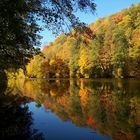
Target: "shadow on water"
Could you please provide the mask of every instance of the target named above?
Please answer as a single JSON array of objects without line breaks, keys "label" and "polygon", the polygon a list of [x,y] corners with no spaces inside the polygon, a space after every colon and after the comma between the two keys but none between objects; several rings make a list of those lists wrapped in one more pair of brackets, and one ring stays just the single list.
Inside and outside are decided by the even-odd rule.
[{"label": "shadow on water", "polygon": [[8,92],[6,92],[7,88],[7,83],[6,74],[3,72],[1,72],[0,79],[1,79],[0,82],[0,140],[12,140],[10,139],[16,140],[20,139],[21,140],[43,140],[44,138],[42,133],[39,133],[37,129],[34,129],[31,127],[33,122],[32,115],[32,114],[29,110],[28,105],[27,107],[26,103],[31,101],[32,100],[26,97],[21,97],[18,95],[14,95],[9,92],[12,90],[8,90]]},{"label": "shadow on water", "polygon": [[[8,87],[5,92],[5,97],[0,97],[0,103],[3,110],[0,111],[0,123],[1,129],[0,133],[10,133],[6,130],[13,128],[15,134],[17,135],[12,136],[19,138],[19,136],[25,139],[34,139],[34,136],[38,138],[43,139],[43,134],[39,134],[38,131],[35,135],[32,125],[32,115],[29,109],[29,106],[25,103],[29,103],[32,101],[34,101],[36,107],[35,111],[43,104],[46,109],[49,110],[63,121],[63,126],[66,122],[70,121],[77,127],[86,128],[90,128],[94,133],[95,139],[98,140],[100,139],[96,137],[99,132],[104,135],[109,136],[113,139],[118,140],[139,140],[140,136],[140,80],[134,80],[136,79],[128,80],[115,80],[110,79],[88,80],[83,79],[79,80],[33,80],[12,80],[8,81]],[[57,131],[53,131],[53,136],[58,134]],[[66,128],[64,126],[60,129],[64,132]],[[109,140],[109,137],[107,138],[102,137],[102,140]],[[43,117],[44,120],[37,120],[45,122],[46,118],[47,117]],[[40,110],[43,114],[47,113],[43,110]],[[40,126],[39,130],[41,130],[43,126]],[[46,125],[44,129],[49,129]],[[53,122],[57,122],[55,119]],[[66,137],[64,133],[64,137]]]}]

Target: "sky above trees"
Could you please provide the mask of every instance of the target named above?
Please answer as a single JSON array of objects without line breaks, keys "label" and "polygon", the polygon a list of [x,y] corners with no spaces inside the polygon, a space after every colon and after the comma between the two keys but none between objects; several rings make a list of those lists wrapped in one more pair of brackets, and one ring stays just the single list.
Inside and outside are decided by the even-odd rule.
[{"label": "sky above trees", "polygon": [[[119,12],[119,11],[128,7],[139,2],[140,2],[140,0],[116,0],[118,1],[110,0],[95,0],[96,5],[97,5],[95,14],[94,15],[87,13],[87,14],[79,12],[76,13],[80,20],[88,24],[92,23],[93,22],[99,18],[106,16],[108,16],[114,13]],[[47,29],[43,29],[45,30],[40,33],[43,38],[41,40],[41,45],[42,47],[47,44],[53,41],[56,37],[57,36],[53,34],[52,31],[48,31]],[[40,24],[42,24],[41,22]]]}]

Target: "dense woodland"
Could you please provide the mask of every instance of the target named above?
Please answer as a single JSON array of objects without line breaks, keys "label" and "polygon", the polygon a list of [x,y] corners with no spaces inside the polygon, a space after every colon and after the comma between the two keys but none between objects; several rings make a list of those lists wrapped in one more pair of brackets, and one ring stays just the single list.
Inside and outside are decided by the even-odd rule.
[{"label": "dense woodland", "polygon": [[17,77],[40,78],[66,78],[70,77],[75,78],[86,78],[109,77],[121,78],[130,77],[140,77],[140,3],[139,3],[108,17],[103,18],[99,19],[95,22],[90,25],[89,24],[89,28],[82,28],[78,31],[73,30],[69,33],[66,34],[64,33],[57,37],[55,41],[44,47],[41,54],[35,55],[28,65],[26,65],[26,71],[21,69],[16,72],[12,73],[13,69],[9,69],[8,74],[9,77],[13,76]]},{"label": "dense woodland", "polygon": [[12,69],[12,71],[16,71],[20,68],[26,71],[26,66],[30,61],[33,56],[41,52],[39,48],[41,39],[40,32],[45,28],[46,28],[56,34],[71,28],[77,29],[80,26],[86,26],[84,22],[83,24],[75,14],[75,12],[84,12],[93,14],[96,8],[96,5],[93,0],[71,0],[73,1],[65,0],[58,0],[60,1],[52,0],[0,0],[0,14],[0,79],[4,80],[7,78],[5,73],[8,69]]}]

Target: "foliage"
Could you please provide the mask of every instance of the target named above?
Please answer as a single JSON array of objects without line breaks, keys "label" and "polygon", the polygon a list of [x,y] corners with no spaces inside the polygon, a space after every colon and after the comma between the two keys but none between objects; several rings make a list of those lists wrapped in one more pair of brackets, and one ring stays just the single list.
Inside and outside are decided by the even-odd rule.
[{"label": "foliage", "polygon": [[[139,32],[140,26],[139,22],[140,4],[138,4],[131,7],[111,16],[97,20],[97,21],[89,26],[92,32],[93,33],[86,33],[86,29],[84,33],[79,33],[73,30],[68,36],[63,34],[58,37],[53,43],[45,47],[46,51],[42,52],[47,56],[52,56],[48,58],[51,59],[54,57],[59,57],[66,61],[70,63],[68,65],[70,72],[70,77],[83,77],[87,78],[94,77],[117,77],[119,78],[131,76],[138,77],[140,76],[140,68],[138,64],[140,62],[139,45],[140,44],[139,37],[140,39]],[[53,52],[53,56],[49,54]],[[131,67],[128,65],[131,64]]]},{"label": "foliage", "polygon": [[79,27],[80,31],[79,32],[73,29],[70,33],[66,34],[62,33],[61,35],[57,37],[55,41],[44,47],[43,52],[43,58],[39,55],[34,57],[28,65],[27,68],[28,77],[42,77],[53,78],[72,77],[83,78],[106,77],[114,77],[118,78],[133,77],[140,77],[140,26],[140,3],[123,10],[120,12],[105,18],[98,19],[95,23],[91,24],[88,28]]},{"label": "foliage", "polygon": [[[81,25],[81,26],[85,26],[85,24],[80,22],[76,16],[75,17],[75,12],[79,10],[83,12],[94,12],[96,6],[93,0],[75,0],[71,1],[65,0],[11,0],[1,0],[0,3],[0,59],[0,70],[4,70],[10,68],[18,69],[19,68],[24,68],[24,65],[28,63],[33,54],[39,53],[39,49],[35,47],[40,45],[40,38],[39,33],[44,27],[44,26],[48,29],[53,31],[54,32],[58,33],[58,31],[62,31],[64,27],[69,27],[69,28],[73,27],[76,28]],[[42,24],[39,23],[42,22]]]}]

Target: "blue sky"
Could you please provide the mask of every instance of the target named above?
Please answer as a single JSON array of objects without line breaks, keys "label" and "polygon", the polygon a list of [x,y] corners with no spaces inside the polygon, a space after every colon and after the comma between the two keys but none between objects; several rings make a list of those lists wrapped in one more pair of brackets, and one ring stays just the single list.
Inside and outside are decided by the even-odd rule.
[{"label": "blue sky", "polygon": [[[94,15],[87,13],[89,14],[86,14],[78,12],[77,15],[81,21],[86,23],[89,24],[93,22],[99,18],[103,17],[108,16],[128,7],[132,5],[133,4],[135,4],[140,2],[140,0],[94,0],[96,4],[97,5],[96,10]],[[41,40],[41,46],[42,48],[45,44],[49,44],[48,43],[53,41],[55,38],[55,37],[51,32],[46,29],[40,33],[43,38]]]}]

